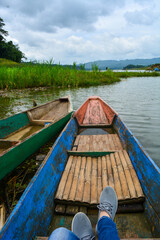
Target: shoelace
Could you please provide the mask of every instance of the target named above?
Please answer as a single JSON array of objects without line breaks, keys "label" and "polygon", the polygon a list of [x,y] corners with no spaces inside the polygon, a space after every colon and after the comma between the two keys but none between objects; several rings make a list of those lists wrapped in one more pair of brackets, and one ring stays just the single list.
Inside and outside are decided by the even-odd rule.
[{"label": "shoelace", "polygon": [[81,238],[81,240],[95,240],[95,236],[87,235],[86,236]]},{"label": "shoelace", "polygon": [[97,208],[101,211],[105,211],[111,214],[112,216],[112,213],[113,207],[111,203],[107,202],[103,203],[99,203],[101,204],[97,205]]}]

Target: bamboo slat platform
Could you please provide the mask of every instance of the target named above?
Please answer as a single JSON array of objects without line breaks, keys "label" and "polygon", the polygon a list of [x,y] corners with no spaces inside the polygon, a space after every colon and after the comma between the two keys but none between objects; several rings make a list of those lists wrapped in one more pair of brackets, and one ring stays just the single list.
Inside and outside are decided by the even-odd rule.
[{"label": "bamboo slat platform", "polygon": [[72,150],[75,151],[87,152],[88,151],[114,151],[123,150],[123,147],[117,134],[107,134],[105,135],[79,135],[77,136]]},{"label": "bamboo slat platform", "polygon": [[126,150],[121,150],[123,151],[112,153],[108,155],[100,157],[94,157],[70,156],[61,179],[56,195],[55,199],[64,203],[79,202],[80,205],[97,205],[99,201],[100,194],[103,188],[109,185],[113,187],[116,191],[119,203],[132,203],[139,202],[144,200],[144,196],[137,176]]}]

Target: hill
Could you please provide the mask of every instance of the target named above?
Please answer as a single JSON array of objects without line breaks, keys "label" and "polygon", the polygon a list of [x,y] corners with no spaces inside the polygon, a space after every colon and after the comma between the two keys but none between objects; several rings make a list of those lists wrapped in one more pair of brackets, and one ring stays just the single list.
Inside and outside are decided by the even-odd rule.
[{"label": "hill", "polygon": [[160,63],[160,58],[155,58],[151,59],[134,59],[118,60],[120,61],[114,60],[100,60],[92,62],[85,63],[85,69],[92,69],[92,65],[95,64],[97,65],[99,69],[104,70],[105,70],[107,66],[110,69],[122,69],[128,65],[140,65],[147,66],[155,64]]},{"label": "hill", "polygon": [[13,61],[8,59],[0,58],[0,66],[12,66],[19,65],[19,63]]}]

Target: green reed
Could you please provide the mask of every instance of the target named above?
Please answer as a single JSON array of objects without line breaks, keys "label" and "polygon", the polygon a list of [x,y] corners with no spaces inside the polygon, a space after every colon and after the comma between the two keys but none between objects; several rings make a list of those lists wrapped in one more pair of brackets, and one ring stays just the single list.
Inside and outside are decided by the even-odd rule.
[{"label": "green reed", "polygon": [[92,66],[92,71],[85,71],[84,65],[81,65],[80,70],[77,70],[75,61],[72,68],[72,69],[68,67],[64,67],[60,65],[53,65],[53,61],[41,63],[35,63],[37,64],[29,63],[25,64],[25,63],[12,66],[0,65],[0,89],[20,89],[24,88],[45,87],[84,87],[95,86],[103,84],[111,84],[120,81],[121,78],[136,77],[160,76],[160,73],[156,72],[114,72],[110,70],[105,71],[101,73],[96,66]]},{"label": "green reed", "polygon": [[79,70],[77,70],[75,64],[71,70],[69,67],[63,67],[60,65],[53,65],[47,62],[48,63],[36,64],[23,64],[19,66],[12,67],[0,66],[0,89],[12,89],[16,88],[19,89],[23,88],[44,87],[83,87],[94,86],[102,84],[110,84],[116,82],[121,80],[116,77],[112,71],[100,72],[96,71],[98,70],[92,71],[85,71],[83,67]]}]

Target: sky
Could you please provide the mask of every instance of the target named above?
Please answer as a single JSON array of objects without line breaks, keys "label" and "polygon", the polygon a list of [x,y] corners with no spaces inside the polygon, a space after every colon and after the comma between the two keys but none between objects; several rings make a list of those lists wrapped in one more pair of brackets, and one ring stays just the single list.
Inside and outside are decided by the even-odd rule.
[{"label": "sky", "polygon": [[9,32],[8,41],[10,40],[19,45],[21,51],[24,53],[28,60],[47,61],[51,59],[56,63],[66,64],[79,63],[84,63],[97,60],[116,60],[142,58],[153,58],[160,57],[160,0],[0,0],[0,17],[3,19],[5,24],[4,29]]}]

